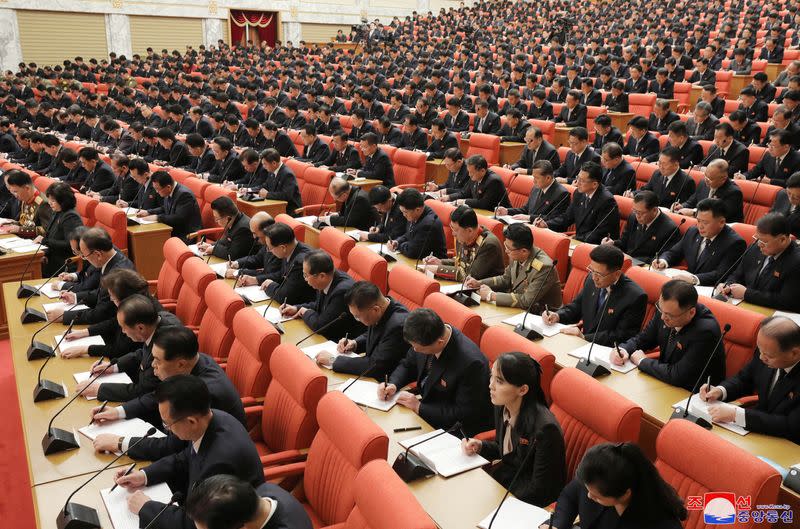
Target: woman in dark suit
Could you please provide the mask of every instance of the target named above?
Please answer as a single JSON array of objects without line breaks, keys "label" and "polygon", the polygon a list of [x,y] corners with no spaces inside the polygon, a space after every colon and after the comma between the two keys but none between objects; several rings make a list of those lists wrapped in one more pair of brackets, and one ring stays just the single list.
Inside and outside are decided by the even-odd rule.
[{"label": "woman in dark suit", "polygon": [[76,201],[72,188],[64,182],[56,182],[48,187],[45,194],[54,214],[47,231],[43,236],[39,236],[33,241],[36,243],[40,242],[47,247],[42,265],[42,275],[48,277],[60,269],[64,264],[66,259],[73,257],[72,249],[69,240],[70,233],[76,228],[83,225],[81,218],[75,209]]},{"label": "woman in dark suit", "polygon": [[464,440],[462,444],[466,453],[471,454],[477,453],[490,460],[500,460],[488,472],[507,489],[518,473],[510,492],[523,501],[542,507],[550,504],[557,498],[566,481],[565,446],[562,430],[554,416],[549,410],[540,384],[541,369],[537,361],[522,352],[510,352],[500,356],[493,365],[489,387],[491,400],[495,408],[496,441],[482,441],[475,439]]},{"label": "woman in dark suit", "polygon": [[89,229],[87,226],[79,226],[70,233],[68,237],[72,253],[76,258],[77,264],[68,265],[67,271],[60,273],[57,281],[52,282],[53,290],[62,290],[74,292],[79,292],[91,290],[98,288],[100,283],[100,270],[92,265],[85,259],[77,259],[81,255],[79,246],[79,242],[84,233]]},{"label": "woman in dark suit", "polygon": [[[680,529],[687,516],[687,511],[682,500],[675,491],[660,475],[638,446],[632,443],[608,443],[591,447],[586,453],[576,472],[576,478],[566,486],[558,499],[552,525],[553,529],[571,529],[579,515],[581,529]],[[549,525],[543,524],[540,529]]]}]

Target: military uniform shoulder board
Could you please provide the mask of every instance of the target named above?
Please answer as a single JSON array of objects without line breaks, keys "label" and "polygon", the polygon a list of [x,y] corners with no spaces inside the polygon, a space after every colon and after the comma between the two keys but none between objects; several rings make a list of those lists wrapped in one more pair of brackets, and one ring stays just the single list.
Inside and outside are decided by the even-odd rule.
[{"label": "military uniform shoulder board", "polygon": [[44,201],[44,200],[40,194],[39,194],[35,196],[34,200],[34,204],[38,206],[42,204]]},{"label": "military uniform shoulder board", "polygon": [[536,259],[534,259],[531,265],[531,267],[535,269],[536,271],[540,271],[544,265],[540,260]]}]

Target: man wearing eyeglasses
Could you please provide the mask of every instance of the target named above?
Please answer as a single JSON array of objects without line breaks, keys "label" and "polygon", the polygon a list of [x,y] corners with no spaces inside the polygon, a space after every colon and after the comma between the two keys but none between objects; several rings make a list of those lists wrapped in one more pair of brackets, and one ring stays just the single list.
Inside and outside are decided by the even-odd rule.
[{"label": "man wearing eyeglasses", "polygon": [[659,250],[669,241],[677,241],[681,237],[677,227],[671,217],[660,210],[658,196],[651,191],[638,191],[634,197],[631,215],[628,218],[624,231],[619,239],[613,240],[607,237],[603,239],[602,244],[611,244],[622,250],[635,259],[648,263],[653,260]]},{"label": "man wearing eyeglasses", "polygon": [[442,201],[447,202],[468,196],[469,192],[470,177],[461,150],[457,148],[453,148],[445,151],[442,163],[448,171],[448,177],[444,184],[439,185],[434,181],[427,182],[424,189],[428,193],[432,193]]},{"label": "man wearing eyeglasses", "polygon": [[[562,329],[563,334],[573,335],[589,340],[594,340],[599,344],[609,346],[631,338],[640,330],[646,312],[647,296],[641,287],[624,275],[622,268],[624,263],[624,255],[620,249],[612,245],[602,245],[594,248],[590,253],[590,263],[587,276],[582,289],[572,302],[555,311],[545,310],[541,315],[546,324],[562,323],[569,326]],[[579,321],[584,321],[581,329],[577,325]]]},{"label": "man wearing eyeglasses", "polygon": [[760,218],[756,225],[755,243],[750,246],[743,256],[741,262],[726,283],[717,285],[717,291],[724,295],[758,305],[791,312],[800,312],[800,250],[791,237],[789,223],[786,217],[778,213],[770,213]]},{"label": "man wearing eyeglasses", "polygon": [[347,226],[354,227],[360,230],[367,231],[377,221],[377,212],[370,202],[368,194],[359,187],[353,186],[341,177],[334,177],[329,186],[329,191],[335,202],[341,205],[340,212],[319,217],[319,223],[334,226]]},{"label": "man wearing eyeglasses", "polygon": [[792,235],[796,237],[800,237],[800,173],[795,173],[787,179],[786,189],[782,189],[778,194],[770,211],[780,213],[787,217]]},{"label": "man wearing eyeglasses", "polygon": [[709,163],[705,171],[704,178],[697,187],[695,193],[684,203],[673,205],[673,209],[682,215],[695,216],[697,204],[707,198],[719,198],[726,207],[726,222],[743,222],[743,195],[741,190],[728,175],[728,162],[723,159],[717,159]]},{"label": "man wearing eyeglasses", "polygon": [[[693,286],[681,280],[671,280],[663,285],[656,307],[659,314],[653,317],[645,328],[634,337],[619,345],[617,354],[611,352],[610,361],[616,365],[623,365],[628,359],[642,371],[666,383],[691,391],[695,383],[702,374],[711,378],[713,385],[725,378],[725,350],[721,343],[714,349],[721,335],[719,324],[710,310],[698,302],[698,294]],[[660,351],[658,358],[648,358],[645,353],[658,347]],[[704,374],[703,369],[710,355],[714,355],[707,370]]]}]

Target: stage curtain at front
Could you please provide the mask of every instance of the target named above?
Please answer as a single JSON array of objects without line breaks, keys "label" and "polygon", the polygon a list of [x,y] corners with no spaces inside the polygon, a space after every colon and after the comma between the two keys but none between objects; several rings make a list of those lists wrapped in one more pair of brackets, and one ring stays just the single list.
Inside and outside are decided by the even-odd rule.
[{"label": "stage curtain at front", "polygon": [[241,46],[245,45],[248,38],[258,47],[264,41],[270,46],[274,46],[277,38],[277,13],[273,12],[250,11],[238,10],[230,10],[231,34],[231,44],[235,46]]}]

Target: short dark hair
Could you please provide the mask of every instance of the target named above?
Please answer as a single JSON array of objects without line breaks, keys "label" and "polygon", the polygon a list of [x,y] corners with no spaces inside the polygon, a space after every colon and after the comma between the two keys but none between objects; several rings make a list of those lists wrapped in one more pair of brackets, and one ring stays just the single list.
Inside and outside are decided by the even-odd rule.
[{"label": "short dark hair", "polygon": [[475,168],[479,170],[484,170],[488,169],[488,163],[486,159],[482,154],[476,154],[471,156],[466,159],[466,164]]},{"label": "short dark hair", "polygon": [[800,188],[800,171],[794,173],[787,179],[786,184],[786,189],[793,188]]},{"label": "short dark hair", "polygon": [[780,213],[768,213],[759,219],[756,224],[756,230],[761,233],[767,234],[773,236],[784,235],[791,236],[791,227],[787,217]]},{"label": "short dark hair", "polygon": [[195,415],[207,415],[211,409],[210,394],[206,383],[201,379],[195,376],[186,374],[180,374],[168,378],[160,383],[155,390],[155,396],[159,404],[165,402],[169,403],[170,413],[175,420]]},{"label": "short dark hair", "polygon": [[135,170],[141,174],[145,174],[150,172],[150,168],[148,163],[144,159],[140,158],[135,158],[129,161],[129,170]]},{"label": "short dark hair", "polygon": [[269,227],[269,228],[265,234],[273,246],[295,243],[295,235],[293,229],[288,225],[280,223],[276,223]]},{"label": "short dark hair", "polygon": [[151,178],[152,182],[157,183],[161,187],[166,187],[175,185],[175,181],[169,172],[163,170],[159,170],[152,173]]},{"label": "short dark hair", "polygon": [[403,336],[406,341],[416,343],[425,346],[431,345],[443,335],[445,331],[445,326],[443,320],[432,310],[428,308],[418,308],[411,312],[405,320],[403,328]]},{"label": "short dark hair", "polygon": [[159,346],[164,352],[164,359],[168,361],[179,359],[185,359],[189,360],[196,357],[199,350],[199,346],[197,336],[191,329],[183,326],[164,326],[157,329],[152,339],[152,343]]},{"label": "short dark hair", "polygon": [[122,301],[118,308],[118,312],[123,313],[123,320],[124,324],[130,327],[138,324],[151,325],[155,325],[158,321],[159,315],[157,306],[151,298],[143,295],[136,294],[129,297]]},{"label": "short dark hair", "polygon": [[691,284],[681,280],[674,279],[665,283],[662,287],[661,292],[661,296],[665,301],[674,300],[677,302],[680,308],[686,310],[697,306],[698,296],[697,290]]},{"label": "short dark hair", "polygon": [[235,217],[239,212],[235,202],[228,196],[220,196],[212,201],[210,204],[211,209],[224,216]]},{"label": "short dark hair", "polygon": [[575,137],[582,141],[588,141],[589,135],[587,129],[579,126],[572,128],[567,135]]},{"label": "short dark hair", "polygon": [[140,294],[145,296],[149,296],[149,285],[146,279],[134,270],[121,268],[115,268],[101,278],[100,285],[108,291],[113,294],[121,301],[135,294]]},{"label": "short dark hair", "polygon": [[52,198],[58,203],[62,211],[70,210],[76,207],[76,200],[74,192],[71,186],[65,182],[55,182],[47,188],[45,193],[47,197]]},{"label": "short dark hair", "polygon": [[8,171],[4,174],[7,184],[20,187],[25,186],[29,186],[33,185],[32,177],[27,173],[21,170],[13,169]]},{"label": "short dark hair", "polygon": [[727,218],[727,212],[725,204],[722,200],[717,198],[707,198],[700,201],[697,205],[697,212],[710,211],[714,218]]},{"label": "short dark hair", "polygon": [[99,160],[99,153],[96,149],[89,147],[85,147],[80,149],[78,153],[79,157],[88,160]]},{"label": "short dark hair", "polygon": [[598,163],[589,161],[591,162],[586,162],[581,166],[580,171],[585,172],[590,179],[599,183],[602,183],[602,167]]},{"label": "short dark hair", "polygon": [[525,249],[531,251],[533,247],[534,240],[533,233],[529,227],[522,223],[517,223],[507,226],[503,233],[505,239],[510,240],[515,249]]},{"label": "short dark hair", "polygon": [[660,204],[660,200],[658,196],[655,192],[648,190],[643,190],[641,191],[637,191],[633,199],[633,203],[643,203],[647,209],[652,209],[658,207]]},{"label": "short dark hair", "polygon": [[385,202],[391,198],[391,191],[386,186],[378,185],[369,190],[368,195],[369,200],[372,205],[381,204]]},{"label": "short dark hair", "polygon": [[452,211],[450,218],[451,223],[455,223],[462,228],[478,228],[478,218],[476,212],[470,207],[462,204]]},{"label": "short dark hair", "polygon": [[235,476],[226,474],[219,474],[207,478],[196,484],[189,493],[185,507],[187,515],[196,523],[200,523],[209,529],[239,529],[256,516],[261,499],[251,485]]},{"label": "short dark hair", "polygon": [[[783,316],[770,316],[760,321],[759,330],[777,342],[780,350],[786,352],[800,346],[800,327],[790,319]],[[783,321],[787,321],[784,325],[780,325]]]},{"label": "short dark hair", "polygon": [[454,161],[458,161],[464,158],[462,151],[456,147],[448,149],[444,152],[444,158]]},{"label": "short dark hair", "polygon": [[332,257],[325,250],[315,250],[306,254],[304,258],[304,263],[307,263],[309,267],[309,273],[312,275],[323,273],[328,274],[333,274],[335,269]]},{"label": "short dark hair", "polygon": [[622,269],[624,261],[624,254],[622,250],[613,245],[601,244],[592,249],[589,256],[591,260],[604,265],[610,270],[615,271]]},{"label": "short dark hair", "polygon": [[424,206],[424,196],[417,189],[407,188],[401,192],[397,199],[398,205],[409,210],[416,209]]},{"label": "short dark hair", "polygon": [[353,306],[360,310],[364,310],[372,306],[381,299],[383,295],[376,285],[368,281],[357,281],[345,295],[345,303],[349,306]]}]

